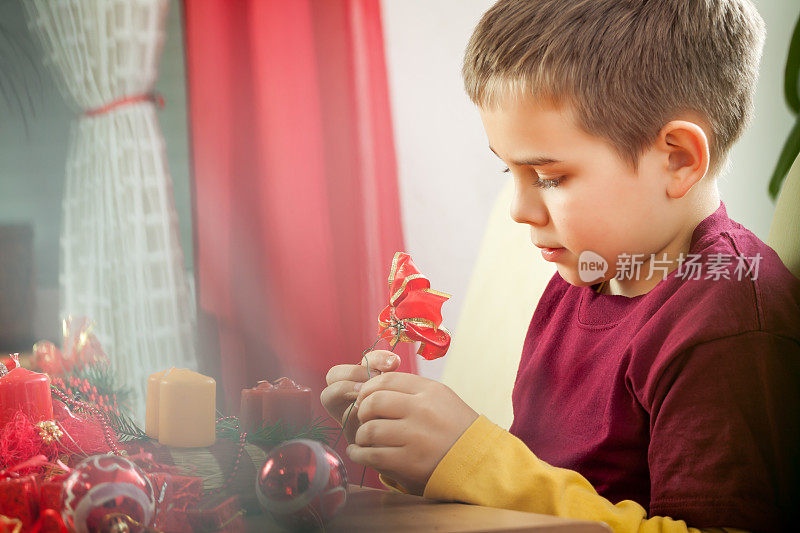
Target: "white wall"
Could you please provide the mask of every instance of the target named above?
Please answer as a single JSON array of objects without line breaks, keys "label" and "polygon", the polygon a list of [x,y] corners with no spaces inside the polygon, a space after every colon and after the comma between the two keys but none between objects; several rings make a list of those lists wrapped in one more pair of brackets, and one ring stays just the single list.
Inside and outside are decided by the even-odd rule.
[{"label": "white wall", "polygon": [[730,217],[746,226],[760,238],[766,241],[774,206],[767,193],[768,182],[776,161],[794,120],[787,107],[783,95],[784,71],[791,33],[800,13],[800,0],[753,0],[766,23],[767,34],[761,66],[759,83],[755,99],[755,115],[751,125],[730,153],[730,173],[720,180],[721,199],[725,202]]},{"label": "white wall", "polygon": [[[454,331],[491,204],[506,177],[500,174],[500,163],[490,152],[476,111],[462,89],[460,67],[463,51],[474,26],[482,14],[493,2],[489,0],[382,0],[386,50],[398,160],[401,198],[407,249],[421,269],[430,277],[435,288],[452,293],[454,298],[443,309],[445,324]],[[798,0],[756,0],[756,4],[766,22],[768,33],[756,101],[756,115],[751,127],[731,153],[731,173],[720,181],[721,195],[731,217],[766,239],[774,206],[767,194],[768,178],[793,121],[782,99],[782,76],[791,31],[800,11]],[[434,378],[441,375],[444,360],[428,362],[419,358],[421,374]]]},{"label": "white wall", "polygon": [[[477,113],[461,87],[460,64],[468,38],[481,15],[493,3],[486,0],[382,0],[384,30],[398,164],[404,231],[407,249],[417,265],[430,278],[434,288],[452,294],[452,299],[443,305],[444,324],[453,331],[457,323],[460,309],[492,202],[507,177],[499,172],[503,167],[491,154]],[[444,360],[428,361],[418,357],[421,374],[434,378],[441,376]]]}]

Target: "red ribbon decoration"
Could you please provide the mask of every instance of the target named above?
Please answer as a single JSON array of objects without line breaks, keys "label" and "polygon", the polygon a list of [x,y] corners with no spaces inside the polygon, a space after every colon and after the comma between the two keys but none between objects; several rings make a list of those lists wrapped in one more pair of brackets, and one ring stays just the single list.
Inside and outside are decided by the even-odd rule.
[{"label": "red ribbon decoration", "polygon": [[446,354],[450,343],[450,332],[442,326],[441,305],[452,296],[430,288],[430,282],[414,264],[409,254],[402,252],[396,252],[393,259],[389,276],[389,305],[380,312],[378,319],[381,331],[380,338],[397,342],[421,342],[418,354],[428,360],[436,359]]},{"label": "red ribbon decoration", "polygon": [[94,323],[86,318],[74,318],[70,316],[62,321],[63,338],[61,350],[49,341],[39,341],[33,347],[32,365],[38,370],[45,373],[52,377],[67,374],[78,368],[83,368],[94,363],[108,363],[109,359],[103,350],[98,339],[93,332]]},{"label": "red ribbon decoration", "polygon": [[165,105],[165,101],[163,97],[160,93],[146,93],[120,98],[98,108],[86,110],[83,115],[87,117],[92,117],[108,113],[117,108],[127,105],[148,101],[153,102],[159,109],[163,109]]},{"label": "red ribbon decoration", "polygon": [[0,378],[15,368],[20,366],[18,353],[15,353],[1,359],[0,360]]}]

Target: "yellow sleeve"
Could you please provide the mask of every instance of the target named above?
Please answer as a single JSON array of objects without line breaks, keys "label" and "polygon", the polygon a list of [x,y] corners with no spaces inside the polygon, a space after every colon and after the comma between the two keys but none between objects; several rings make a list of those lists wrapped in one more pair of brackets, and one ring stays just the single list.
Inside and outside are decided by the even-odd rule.
[{"label": "yellow sleeve", "polygon": [[[423,496],[432,499],[452,501],[580,519],[606,522],[616,533],[639,532],[644,533],[667,532],[700,532],[700,529],[689,527],[684,521],[663,517],[647,518],[645,509],[635,501],[627,500],[614,504],[598,494],[586,479],[575,471],[554,467],[537,458],[521,440],[496,425],[481,415],[461,436],[436,467],[425,488]],[[394,480],[381,476],[381,481],[394,490],[406,492],[403,487]]]}]

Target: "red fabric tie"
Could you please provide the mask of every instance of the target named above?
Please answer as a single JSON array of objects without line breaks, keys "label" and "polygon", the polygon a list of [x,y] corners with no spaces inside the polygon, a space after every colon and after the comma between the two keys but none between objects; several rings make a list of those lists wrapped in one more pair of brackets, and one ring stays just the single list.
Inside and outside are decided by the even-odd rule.
[{"label": "red fabric tie", "polygon": [[160,109],[164,109],[165,101],[162,95],[157,93],[150,93],[146,94],[143,94],[120,98],[104,106],[97,108],[84,111],[83,116],[90,117],[105,114],[115,109],[123,106],[146,101],[151,101]]}]

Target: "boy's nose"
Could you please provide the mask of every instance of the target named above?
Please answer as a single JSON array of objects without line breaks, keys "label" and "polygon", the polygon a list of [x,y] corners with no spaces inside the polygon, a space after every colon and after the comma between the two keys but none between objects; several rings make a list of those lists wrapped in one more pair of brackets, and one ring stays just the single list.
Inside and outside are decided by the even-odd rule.
[{"label": "boy's nose", "polygon": [[545,205],[541,198],[541,194],[539,190],[532,187],[515,183],[515,192],[511,204],[510,212],[512,220],[518,223],[529,224],[535,226],[546,226],[549,220],[549,216]]}]

